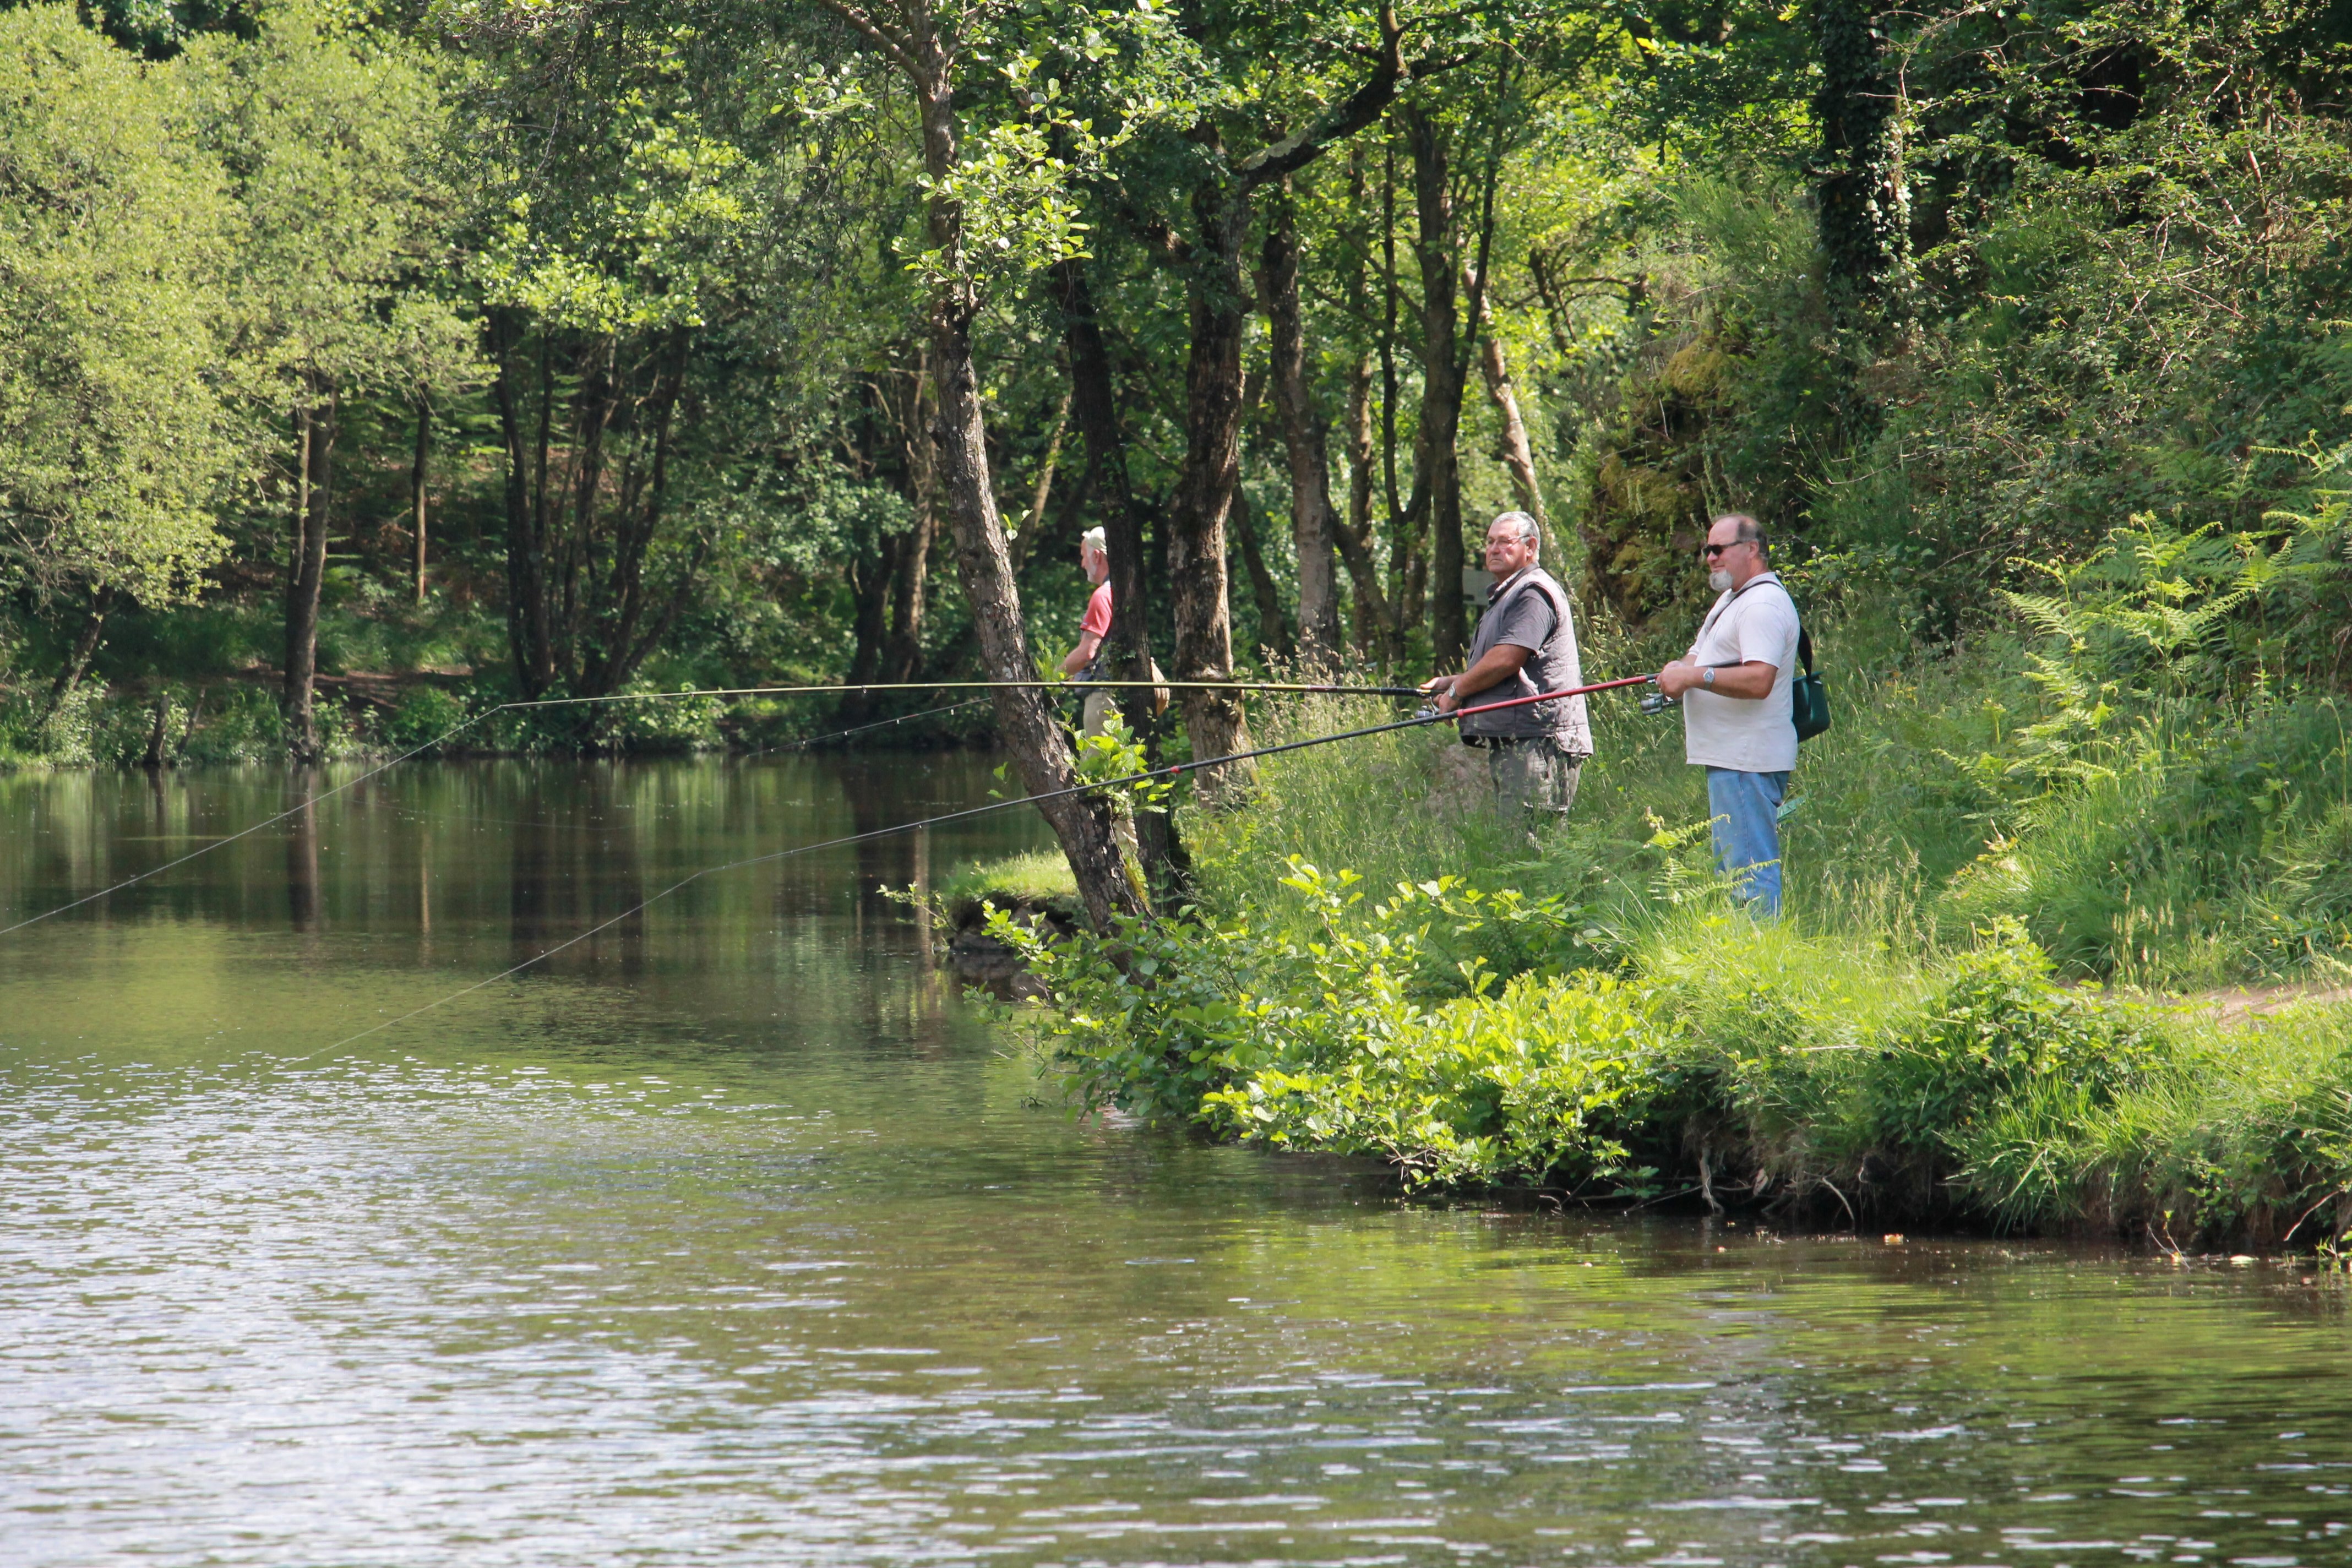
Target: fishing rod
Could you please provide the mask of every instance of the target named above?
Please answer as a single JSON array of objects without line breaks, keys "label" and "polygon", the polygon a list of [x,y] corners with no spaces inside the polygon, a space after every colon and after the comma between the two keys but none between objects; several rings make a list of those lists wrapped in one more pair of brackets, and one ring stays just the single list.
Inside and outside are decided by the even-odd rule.
[{"label": "fishing rod", "polygon": [[1421,696],[1420,688],[1343,683],[1057,678],[1028,679],[795,685],[736,689],[688,689],[677,692],[624,693],[595,697],[550,699],[501,704],[502,709],[522,710],[565,705],[594,705],[694,697],[715,698],[917,691],[1025,689],[1147,689],[1160,690],[1262,691],[1291,694]]},{"label": "fishing rod", "polygon": [[736,869],[870,841],[1019,807],[1064,799],[1094,791],[1156,782],[1174,783],[1187,773],[1363,737],[1452,721],[1471,716],[1638,685],[1654,684],[1654,675],[1626,678],[1458,709],[1449,712],[1425,711],[1408,719],[1238,752],[1205,760],[1164,765],[1116,778],[1084,783],[1047,792],[988,804],[743,858],[702,868],[646,898],[637,904],[517,964],[436,1000],[309,1053],[311,1057],[351,1045],[519,973],[631,918],[701,879]]},{"label": "fishing rod", "polygon": [[678,700],[694,698],[866,693],[908,690],[1061,689],[1065,687],[1135,688],[1356,695],[1419,696],[1418,688],[1319,683],[1239,681],[1040,680],[903,682],[792,686],[618,694],[598,697],[544,699],[503,702],[465,719],[441,733],[289,808],[94,892],[0,928],[1,937],[105,898],[290,818],[309,806],[347,792],[447,742],[469,729],[504,712],[566,706],[606,705],[622,702]]}]

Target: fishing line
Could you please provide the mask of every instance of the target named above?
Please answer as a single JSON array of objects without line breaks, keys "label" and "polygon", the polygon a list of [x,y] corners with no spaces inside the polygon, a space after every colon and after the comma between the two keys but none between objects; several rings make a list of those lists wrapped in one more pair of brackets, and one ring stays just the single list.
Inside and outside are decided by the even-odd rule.
[{"label": "fishing line", "polygon": [[1424,712],[1412,718],[1239,752],[1201,761],[1166,765],[1116,778],[1087,782],[1050,792],[1000,801],[704,868],[646,898],[637,904],[515,965],[400,1016],[390,1018],[292,1060],[301,1060],[348,1046],[509,978],[643,912],[646,909],[705,877],[1013,809],[1067,798],[1093,791],[1160,781],[1173,783],[1187,773],[1336,742],[1459,720],[1468,716],[1654,682],[1654,676],[1639,676],[1459,709],[1448,713]]},{"label": "fishing line", "polygon": [[307,807],[346,792],[448,741],[467,730],[502,712],[558,707],[682,700],[692,698],[864,693],[905,690],[1059,689],[1066,686],[1273,691],[1290,693],[1418,696],[1416,688],[1281,682],[1091,680],[1081,683],[1039,680],[868,683],[851,685],[812,685],[619,694],[601,697],[534,700],[505,702],[467,718],[440,734],[338,785],[310,796],[276,815],[91,893],[0,928],[1,937],[105,898],[294,816]]},{"label": "fishing line", "polygon": [[[958,702],[856,726],[832,733],[789,742],[789,747],[803,751],[874,730],[891,727],[976,706],[987,701],[987,698],[976,697]],[[756,755],[784,747],[776,747],[751,753]]]}]

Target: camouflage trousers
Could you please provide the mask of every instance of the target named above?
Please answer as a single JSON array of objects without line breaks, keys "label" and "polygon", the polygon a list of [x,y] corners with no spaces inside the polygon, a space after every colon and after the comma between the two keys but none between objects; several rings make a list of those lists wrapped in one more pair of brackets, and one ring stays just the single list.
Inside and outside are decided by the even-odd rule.
[{"label": "camouflage trousers", "polygon": [[1584,756],[1566,752],[1550,737],[1538,737],[1487,748],[1487,761],[1498,816],[1506,827],[1529,832],[1562,823],[1574,802]]}]

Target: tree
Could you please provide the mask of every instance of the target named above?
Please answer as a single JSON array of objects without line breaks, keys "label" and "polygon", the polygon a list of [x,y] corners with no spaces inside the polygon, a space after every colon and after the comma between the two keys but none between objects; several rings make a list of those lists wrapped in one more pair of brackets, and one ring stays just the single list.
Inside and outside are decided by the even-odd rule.
[{"label": "tree", "polygon": [[[961,14],[932,0],[898,0],[890,8],[823,0],[898,74],[913,100],[925,186],[925,249],[915,264],[928,286],[925,309],[936,409],[931,426],[940,497],[956,545],[961,579],[971,609],[983,669],[992,680],[1031,679],[1034,670],[991,474],[982,391],[971,345],[990,251],[1013,252],[1022,262],[1050,267],[1077,249],[1053,190],[1038,178],[1060,184],[1061,163],[1047,153],[1047,125],[1019,108],[976,137],[980,157],[971,157],[960,93],[965,52],[975,43],[1020,44],[1018,36],[991,40],[984,30],[992,21],[1052,27],[1058,18],[1041,13],[1024,19],[981,9]],[[1108,931],[1118,916],[1143,916],[1147,906],[1112,835],[1111,806],[1097,793],[1043,802],[1096,928]],[[992,694],[1000,741],[1010,750],[1030,795],[1047,795],[1069,789],[1076,780],[1070,744],[1037,690],[1003,687]],[[1034,64],[1028,51],[1008,47],[997,56]]]},{"label": "tree", "polygon": [[1291,484],[1293,534],[1298,573],[1300,657],[1309,669],[1334,668],[1341,645],[1336,560],[1340,530],[1329,492],[1328,419],[1321,407],[1308,355],[1298,280],[1300,247],[1294,204],[1288,189],[1278,190],[1269,201],[1258,289],[1268,320],[1272,387],[1286,444]]},{"label": "tree", "polygon": [[45,605],[66,602],[90,606],[58,689],[71,686],[96,648],[107,609],[120,595],[154,605],[187,599],[225,547],[213,510],[246,471],[247,451],[236,414],[223,395],[225,349],[218,337],[235,213],[217,164],[173,132],[171,68],[151,74],[56,5],[0,12],[0,584]]},{"label": "tree", "polygon": [[1812,106],[1820,132],[1815,191],[1826,293],[1840,324],[1864,329],[1895,324],[1909,262],[1909,203],[1902,156],[1898,91],[1885,33],[1893,13],[1871,0],[1815,0],[1815,26],[1821,74]]},{"label": "tree", "polygon": [[351,31],[301,5],[277,9],[253,40],[214,35],[190,47],[182,64],[199,134],[228,168],[240,217],[231,314],[255,395],[289,423],[288,489],[293,536],[287,574],[281,704],[294,756],[309,762],[320,751],[314,705],[319,618],[333,517],[333,461],[344,401],[365,392],[460,384],[471,374],[470,331],[433,286],[446,197],[436,175],[447,112],[431,69],[413,47],[394,37]]},{"label": "tree", "polygon": [[[1244,251],[1255,199],[1380,117],[1409,75],[1396,6],[1379,5],[1368,37],[1354,30],[1355,8],[1300,6],[1280,16],[1271,28],[1283,47],[1267,58],[1268,36],[1209,0],[1189,0],[1181,10],[1185,33],[1236,85],[1203,96],[1183,133],[1192,157],[1181,233],[1169,225],[1163,247],[1185,278],[1189,312],[1183,464],[1169,513],[1169,571],[1175,632],[1175,677],[1211,683],[1232,679],[1232,656],[1224,534],[1237,479],[1243,406],[1242,352],[1252,300],[1245,280]],[[1194,689],[1181,694],[1186,723],[1196,755],[1219,755],[1246,748],[1249,736],[1239,699],[1223,691]],[[1335,91],[1331,77],[1352,68],[1353,84]],[[1306,69],[1290,68],[1292,54],[1305,56]],[[1370,66],[1352,67],[1358,55],[1369,55]]]}]

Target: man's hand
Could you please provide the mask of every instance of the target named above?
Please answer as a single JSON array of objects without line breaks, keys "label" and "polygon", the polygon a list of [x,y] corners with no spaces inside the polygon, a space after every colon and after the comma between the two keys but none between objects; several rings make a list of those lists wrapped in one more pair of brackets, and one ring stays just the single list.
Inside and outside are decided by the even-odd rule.
[{"label": "man's hand", "polygon": [[1700,667],[1685,660],[1677,660],[1670,663],[1658,672],[1655,680],[1660,692],[1669,699],[1678,699],[1692,688],[1699,686],[1702,680]]}]

